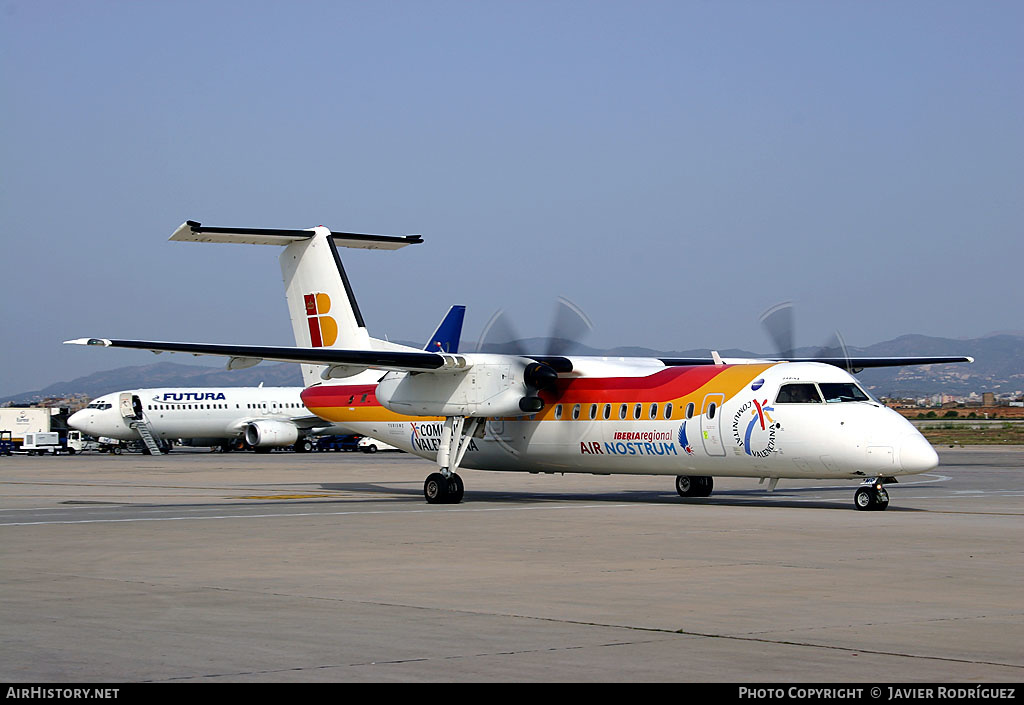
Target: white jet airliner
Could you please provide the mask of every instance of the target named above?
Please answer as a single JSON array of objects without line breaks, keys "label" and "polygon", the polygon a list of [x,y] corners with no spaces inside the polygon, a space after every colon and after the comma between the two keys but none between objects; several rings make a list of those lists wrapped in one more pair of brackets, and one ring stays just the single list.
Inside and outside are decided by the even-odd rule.
[{"label": "white jet airliner", "polygon": [[310,413],[300,400],[303,387],[269,387],[229,388],[158,388],[130,390],[103,395],[68,418],[68,425],[89,435],[129,441],[143,440],[150,452],[166,449],[171,441],[178,440],[189,446],[221,446],[225,451],[236,447],[243,441],[257,452],[268,452],[275,447],[294,446],[298,452],[311,450],[312,443],[307,436],[322,434],[349,433],[347,429],[335,426]]},{"label": "white jet airliner", "polygon": [[779,479],[862,479],[853,499],[858,510],[885,509],[890,501],[884,485],[938,466],[937,453],[907,420],[869,396],[846,369],[973,361],[968,357],[722,359],[715,351],[710,358],[629,358],[422,351],[370,338],[335,246],[393,249],[421,241],[419,236],[394,237],[333,232],[322,226],[307,231],[210,227],[188,220],[171,235],[174,241],[265,244],[285,246],[280,258],[297,347],[290,347],[81,338],[67,343],[226,356],[229,368],[271,360],[315,365],[319,380],[302,391],[302,403],[318,416],[435,461],[438,469],[426,478],[423,494],[429,503],[459,503],[465,490],[458,468],[546,473],[675,475],[677,492],[686,498],[710,495],[714,476],[759,478],[773,488]]}]

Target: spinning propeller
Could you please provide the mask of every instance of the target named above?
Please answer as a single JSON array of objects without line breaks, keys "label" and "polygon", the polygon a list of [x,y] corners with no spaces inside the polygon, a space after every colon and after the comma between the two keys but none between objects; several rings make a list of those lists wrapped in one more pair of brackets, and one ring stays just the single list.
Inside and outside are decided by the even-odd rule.
[{"label": "spinning propeller", "polygon": [[[760,315],[759,319],[766,332],[772,340],[781,359],[788,360],[795,360],[795,356],[793,312],[793,302],[786,301],[773,306]],[[856,371],[852,366],[846,343],[837,329],[825,344],[815,352],[812,359],[819,359],[826,358],[842,362],[841,367],[852,373]]]},{"label": "spinning propeller", "polygon": [[524,369],[524,381],[528,392],[520,402],[521,411],[532,413],[542,410],[544,404],[538,393],[554,386],[558,378],[558,372],[572,372],[572,362],[565,356],[578,347],[580,339],[590,332],[593,326],[588,316],[575,304],[563,297],[559,297],[549,334],[546,340],[546,349],[542,355],[528,352],[524,339],[518,336],[503,310],[498,310],[484,327],[477,346],[477,352],[510,355],[531,360]]}]

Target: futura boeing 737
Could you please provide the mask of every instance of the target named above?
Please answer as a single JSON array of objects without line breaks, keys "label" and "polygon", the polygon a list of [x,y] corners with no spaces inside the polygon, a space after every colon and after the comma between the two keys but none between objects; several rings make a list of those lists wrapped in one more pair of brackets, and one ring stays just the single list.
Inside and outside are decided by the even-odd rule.
[{"label": "futura boeing 737", "polygon": [[753,477],[774,485],[781,479],[862,479],[853,499],[858,510],[885,509],[890,501],[885,486],[903,476],[928,471],[939,464],[934,449],[908,421],[870,396],[848,370],[871,367],[970,362],[971,357],[945,357],[724,359],[714,350],[710,358],[616,358],[547,354],[456,353],[403,347],[369,336],[336,246],[393,250],[423,241],[420,236],[387,236],[332,232],[326,227],[298,230],[207,227],[191,220],[178,227],[170,240],[284,246],[280,259],[296,347],[81,338],[67,343],[226,356],[229,369],[266,360],[299,362],[317,372],[300,397],[307,408],[318,416],[436,462],[436,469],[424,481],[424,496],[429,503],[461,502],[465,488],[459,468],[544,473],[674,475],[677,492],[684,497],[707,497],[712,491],[714,477]]}]

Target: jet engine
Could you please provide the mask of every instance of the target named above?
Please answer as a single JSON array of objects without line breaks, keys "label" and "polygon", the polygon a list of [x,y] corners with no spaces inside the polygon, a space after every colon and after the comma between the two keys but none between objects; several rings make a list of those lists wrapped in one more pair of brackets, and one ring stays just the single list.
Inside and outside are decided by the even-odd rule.
[{"label": "jet engine", "polygon": [[252,421],[245,427],[245,442],[252,447],[263,447],[286,446],[295,443],[298,439],[298,429],[293,423],[271,420]]}]

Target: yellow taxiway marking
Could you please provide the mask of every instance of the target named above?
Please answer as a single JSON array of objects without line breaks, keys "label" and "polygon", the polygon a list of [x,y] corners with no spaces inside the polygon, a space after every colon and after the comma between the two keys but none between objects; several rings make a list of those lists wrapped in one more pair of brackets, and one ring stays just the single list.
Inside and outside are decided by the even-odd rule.
[{"label": "yellow taxiway marking", "polygon": [[333,497],[340,497],[343,495],[333,494],[297,494],[293,495],[254,496],[246,496],[236,497],[236,499],[259,500],[294,499],[316,498]]}]

